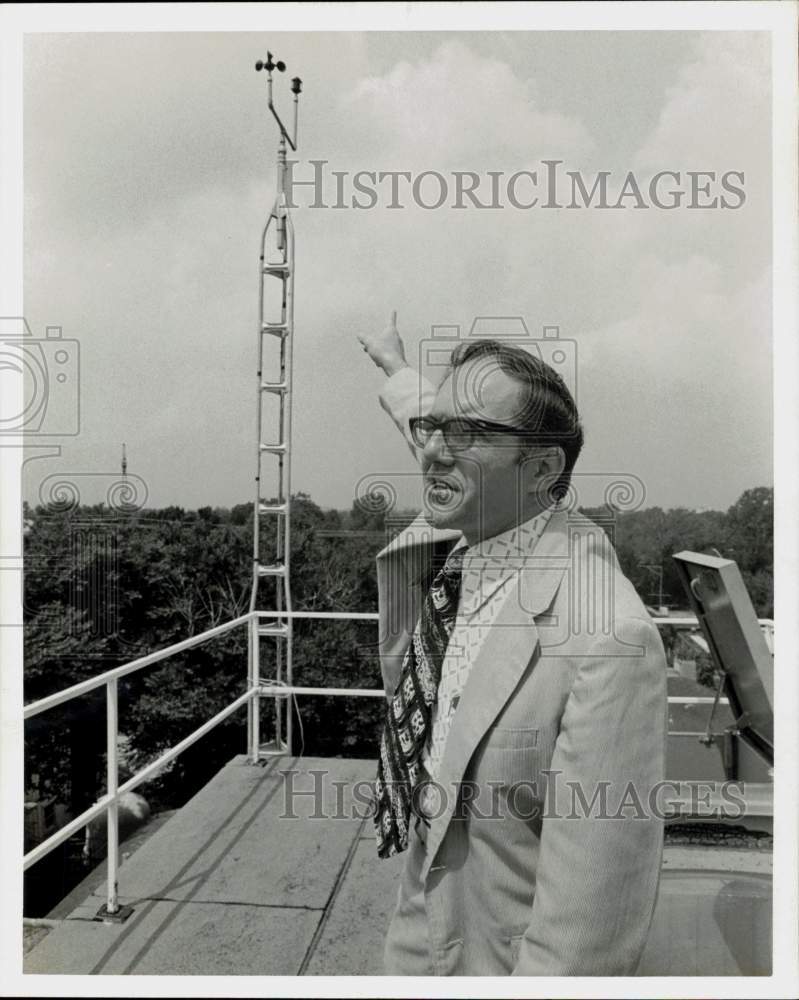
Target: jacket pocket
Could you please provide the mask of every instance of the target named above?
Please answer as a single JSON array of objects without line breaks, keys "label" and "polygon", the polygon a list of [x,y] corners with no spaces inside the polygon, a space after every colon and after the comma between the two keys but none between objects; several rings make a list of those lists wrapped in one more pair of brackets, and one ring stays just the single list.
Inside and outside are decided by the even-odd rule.
[{"label": "jacket pocket", "polygon": [[538,743],[538,729],[526,727],[521,728],[493,727],[488,733],[484,745],[486,750],[522,750],[535,748]]},{"label": "jacket pocket", "polygon": [[506,785],[535,780],[540,769],[539,756],[539,729],[527,727],[493,727],[488,733],[483,745],[480,763],[480,770],[486,778]]},{"label": "jacket pocket", "polygon": [[542,777],[540,755],[536,744],[511,748],[488,746],[483,751],[476,774],[477,778],[494,786],[507,789],[512,787],[523,786],[527,787],[534,798],[537,798]]}]

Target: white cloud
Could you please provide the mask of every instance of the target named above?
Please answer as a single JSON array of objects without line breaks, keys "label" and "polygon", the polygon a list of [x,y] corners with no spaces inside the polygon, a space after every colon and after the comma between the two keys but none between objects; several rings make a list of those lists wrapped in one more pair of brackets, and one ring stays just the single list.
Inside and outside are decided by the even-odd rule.
[{"label": "white cloud", "polygon": [[659,169],[670,162],[685,163],[694,169],[761,169],[769,162],[763,154],[770,150],[770,133],[771,129],[769,52],[770,36],[764,32],[715,32],[699,36],[695,42],[696,55],[683,69],[677,81],[669,89],[657,125],[637,154],[635,166]]},{"label": "white cloud", "polygon": [[[411,357],[432,323],[469,324],[475,315],[522,315],[534,331],[551,322],[578,341],[589,426],[589,461],[658,462],[656,502],[679,502],[685,460],[695,470],[696,504],[732,502],[741,478],[759,483],[769,448],[768,316],[760,276],[768,260],[768,209],[754,195],[739,212],[578,211],[326,210],[298,209],[294,482],[324,504],[348,505],[359,476],[375,470],[409,470],[411,458],[375,400],[380,379],[358,347],[355,334],[382,322],[397,307]],[[250,101],[250,51],[263,56],[261,40],[226,38],[219,42],[137,38],[133,50],[147,54],[123,85],[117,114],[110,95],[120,40],[86,43],[50,53],[61,58],[55,81],[37,80],[28,120],[39,150],[51,145],[60,156],[33,160],[28,176],[26,310],[37,331],[46,323],[63,323],[65,335],[81,338],[86,397],[84,432],[65,451],[65,464],[88,469],[125,440],[151,487],[152,502],[235,503],[250,496],[253,472],[258,235],[272,196],[273,137],[260,97]],[[291,68],[309,66],[301,121],[302,155],[329,159],[331,169],[520,169],[546,154],[589,164],[612,153],[575,117],[541,105],[530,74],[482,52],[480,35],[439,44],[428,58],[370,65],[368,47],[354,39],[293,36],[285,54]],[[727,81],[746,46],[729,34],[702,42],[669,93],[652,133],[642,136],[635,169],[648,170],[668,151],[688,163],[705,121],[711,169],[717,149],[746,156],[754,177],[767,175],[768,153],[758,144],[745,150],[744,134],[757,135],[766,113],[759,68],[747,62],[733,109]],[[714,474],[706,483],[697,476],[705,450],[712,451]],[[708,443],[694,432],[701,416]],[[176,55],[190,55],[189,74]],[[152,83],[136,93],[143,72]]]},{"label": "white cloud", "polygon": [[588,432],[584,460],[590,468],[603,470],[621,467],[642,477],[653,500],[663,506],[698,505],[725,507],[747,487],[771,483],[771,284],[767,269],[729,296],[724,290],[717,264],[700,256],[665,265],[649,255],[642,263],[635,284],[644,291],[635,314],[603,328],[590,331],[580,342],[581,403]]},{"label": "white cloud", "polygon": [[342,120],[362,151],[398,158],[397,169],[424,164],[440,169],[457,163],[464,169],[485,170],[489,164],[498,164],[512,172],[534,159],[533,150],[558,150],[561,154],[578,156],[591,150],[594,141],[580,120],[552,111],[545,111],[536,104],[534,83],[515,75],[508,64],[498,59],[482,56],[476,48],[459,41],[442,42],[430,58],[416,62],[402,60],[384,76],[369,76],[358,81],[340,101]]}]

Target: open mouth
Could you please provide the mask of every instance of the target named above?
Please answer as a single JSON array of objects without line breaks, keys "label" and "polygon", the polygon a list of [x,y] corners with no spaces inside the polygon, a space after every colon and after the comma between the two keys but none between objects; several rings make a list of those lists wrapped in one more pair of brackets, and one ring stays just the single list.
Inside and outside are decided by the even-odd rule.
[{"label": "open mouth", "polygon": [[453,509],[459,503],[461,495],[460,487],[450,479],[434,476],[430,476],[425,479],[424,498],[425,505],[429,508],[436,511],[445,511]]}]

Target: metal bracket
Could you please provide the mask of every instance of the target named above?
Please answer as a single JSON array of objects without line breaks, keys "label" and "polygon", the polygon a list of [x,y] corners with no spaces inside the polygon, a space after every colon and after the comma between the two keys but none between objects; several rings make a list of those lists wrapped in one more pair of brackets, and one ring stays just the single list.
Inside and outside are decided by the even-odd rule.
[{"label": "metal bracket", "polygon": [[735,719],[733,724],[730,728],[730,730],[734,735],[738,735],[743,731],[749,729],[751,726],[751,716],[745,711]]},{"label": "metal bracket", "polygon": [[705,734],[699,740],[704,746],[709,747],[715,744],[716,740],[712,730],[713,723],[715,715],[726,678],[726,671],[720,670],[713,703],[709,714]]},{"label": "metal bracket", "polygon": [[134,910],[132,906],[119,906],[115,912],[109,912],[106,903],[97,911],[97,913],[93,920],[98,922],[111,923],[123,923],[133,914]]}]

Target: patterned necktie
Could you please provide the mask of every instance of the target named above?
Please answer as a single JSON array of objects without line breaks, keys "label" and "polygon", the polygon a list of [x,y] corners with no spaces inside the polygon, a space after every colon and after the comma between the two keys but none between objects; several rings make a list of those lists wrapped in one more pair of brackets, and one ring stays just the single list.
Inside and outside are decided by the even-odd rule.
[{"label": "patterned necktie", "polygon": [[397,688],[389,704],[381,741],[375,792],[375,822],[378,854],[382,859],[406,850],[408,842],[408,824],[415,798],[414,790],[426,777],[420,758],[432,729],[432,710],[436,700],[444,655],[455,623],[459,597],[464,547],[449,555],[445,565],[436,576],[422,606],[419,622],[405,655]]}]

